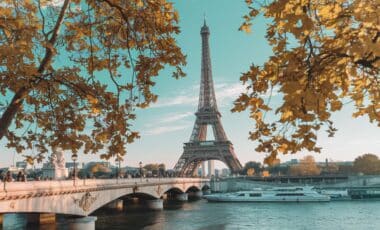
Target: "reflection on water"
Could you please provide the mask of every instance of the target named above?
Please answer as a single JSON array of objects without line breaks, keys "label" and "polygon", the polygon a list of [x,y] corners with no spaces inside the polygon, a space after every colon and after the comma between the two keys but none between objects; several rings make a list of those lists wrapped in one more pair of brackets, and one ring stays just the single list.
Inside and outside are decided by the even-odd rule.
[{"label": "reflection on water", "polygon": [[12,230],[20,230],[24,229],[33,230],[47,230],[64,229],[64,219],[61,217],[57,217],[57,223],[53,224],[46,224],[42,225],[30,224],[27,225],[27,219],[26,214],[6,214],[4,215],[3,224],[3,229]]},{"label": "reflection on water", "polygon": [[[131,229],[160,230],[164,229],[173,230],[212,230],[235,229],[338,229],[380,229],[380,201],[352,201],[321,203],[208,203],[204,200],[189,202],[164,202],[165,211],[148,211],[143,209],[139,205],[132,203],[125,204],[125,210],[122,212],[103,209],[99,210],[93,214],[98,217],[96,224],[96,229]],[[3,229],[24,229],[25,219],[20,215],[6,215],[6,220],[7,224]],[[58,225],[28,227],[27,229],[64,229],[65,225],[62,222],[62,217],[58,217]]]}]

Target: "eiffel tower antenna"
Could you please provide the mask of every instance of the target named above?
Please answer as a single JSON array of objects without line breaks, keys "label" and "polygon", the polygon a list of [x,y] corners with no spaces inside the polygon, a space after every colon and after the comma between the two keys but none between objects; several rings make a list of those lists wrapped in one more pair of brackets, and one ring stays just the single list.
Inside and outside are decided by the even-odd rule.
[{"label": "eiffel tower antenna", "polygon": [[[206,18],[204,18],[204,24],[201,28],[200,32],[202,40],[202,54],[201,75],[200,92],[199,96],[198,109],[196,113],[196,119],[190,139],[190,141],[184,144],[184,151],[174,168],[178,175],[179,176],[193,176],[196,170],[202,162],[212,160],[218,160],[223,162],[230,168],[231,172],[235,174],[239,173],[242,168],[242,166],[237,158],[232,144],[228,139],[223,128],[221,121],[221,115],[217,107],[216,99],[212,75],[211,59],[210,55],[209,38],[210,32],[209,28],[206,24]],[[208,126],[211,126],[215,140],[211,141],[206,140]]]}]

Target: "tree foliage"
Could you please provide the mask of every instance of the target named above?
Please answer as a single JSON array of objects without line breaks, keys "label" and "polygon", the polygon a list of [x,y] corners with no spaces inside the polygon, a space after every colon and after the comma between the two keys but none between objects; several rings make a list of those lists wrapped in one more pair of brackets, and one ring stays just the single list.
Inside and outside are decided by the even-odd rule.
[{"label": "tree foliage", "polygon": [[157,175],[157,174],[162,175],[164,175],[166,170],[166,167],[164,163],[157,164],[151,163],[153,164],[148,164],[144,166],[144,169],[148,171],[152,172],[152,174]]},{"label": "tree foliage", "polygon": [[[273,50],[273,54],[262,66],[252,65],[249,70],[241,76],[240,80],[247,86],[246,91],[235,102],[234,111],[249,110],[250,116],[255,122],[255,131],[250,132],[250,138],[258,142],[257,151],[269,153],[266,159],[266,163],[270,163],[280,154],[295,153],[302,150],[320,152],[321,148],[316,145],[317,133],[321,128],[327,128],[328,136],[333,136],[336,130],[331,119],[331,114],[342,109],[345,104],[352,102],[355,108],[353,117],[367,116],[370,121],[380,126],[380,81],[379,77],[380,57],[380,1],[366,0],[325,0],[321,1],[311,0],[304,1],[292,0],[256,1],[246,0],[250,10],[248,15],[244,16],[245,20],[240,29],[249,32],[253,19],[259,16],[267,18],[269,22],[266,33],[266,37]],[[271,95],[274,90],[278,91],[279,95],[283,100],[275,105],[265,95]]]},{"label": "tree foliage", "polygon": [[377,155],[371,154],[368,153],[361,156],[357,157],[354,161],[353,169],[357,172],[362,173],[367,175],[371,175],[380,174],[380,160]]},{"label": "tree foliage", "polygon": [[328,165],[322,168],[322,173],[327,174],[337,174],[339,171],[339,166],[337,164],[330,162],[329,161]]},{"label": "tree foliage", "polygon": [[260,162],[250,161],[248,162],[247,162],[244,166],[242,170],[242,174],[245,175],[249,175],[248,173],[249,169],[253,169],[253,173],[260,173],[261,171],[261,164]]},{"label": "tree foliage", "polygon": [[301,159],[299,163],[294,165],[290,166],[289,173],[291,176],[311,176],[320,175],[321,170],[317,165],[314,159],[314,157],[309,155],[310,156],[306,156],[302,159]]},{"label": "tree foliage", "polygon": [[94,174],[99,172],[100,173],[109,173],[112,171],[110,170],[112,169],[108,168],[102,164],[101,163],[97,163],[95,164],[91,166],[90,165],[89,172],[90,172]]},{"label": "tree foliage", "polygon": [[150,90],[155,84],[154,79],[165,66],[172,66],[175,79],[184,75],[180,67],[185,64],[185,58],[177,44],[174,36],[179,33],[178,16],[171,3],[161,0],[67,0],[57,1],[41,0],[2,0],[0,4],[0,141],[4,136],[7,141],[7,147],[15,149],[19,152],[36,147],[39,154],[36,158],[29,156],[29,161],[41,160],[50,146],[58,147],[75,152],[82,148],[85,153],[96,153],[105,148],[103,158],[126,154],[125,145],[138,137],[138,133],[131,130],[131,120],[135,119],[134,108],[139,107],[146,107],[158,97]]}]

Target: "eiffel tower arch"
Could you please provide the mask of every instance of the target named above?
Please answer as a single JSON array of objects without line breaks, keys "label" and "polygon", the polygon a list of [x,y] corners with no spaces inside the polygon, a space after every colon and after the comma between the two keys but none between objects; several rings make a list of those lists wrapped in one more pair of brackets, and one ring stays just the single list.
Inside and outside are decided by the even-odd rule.
[{"label": "eiffel tower arch", "polygon": [[[199,100],[197,113],[195,113],[196,119],[189,143],[184,143],[184,151],[174,168],[179,176],[193,176],[202,162],[210,160],[218,160],[224,162],[234,174],[239,173],[242,168],[241,164],[237,158],[232,144],[228,139],[223,128],[221,121],[221,115],[218,109],[216,100],[212,75],[211,60],[210,56],[209,39],[210,31],[205,21],[201,29],[202,45],[202,54],[201,77]],[[208,126],[211,126],[215,141],[206,140],[207,136]]]}]

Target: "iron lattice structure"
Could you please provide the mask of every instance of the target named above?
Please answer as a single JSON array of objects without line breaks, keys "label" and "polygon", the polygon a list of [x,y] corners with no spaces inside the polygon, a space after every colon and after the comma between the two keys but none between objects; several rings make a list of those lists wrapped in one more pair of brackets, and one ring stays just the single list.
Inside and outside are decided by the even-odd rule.
[{"label": "iron lattice structure", "polygon": [[[210,56],[209,39],[210,32],[208,27],[205,22],[201,29],[202,45],[202,55],[201,78],[198,111],[195,113],[196,119],[190,139],[190,141],[184,144],[184,151],[174,168],[179,176],[193,176],[196,170],[203,161],[212,160],[219,160],[225,163],[230,169],[232,173],[239,173],[242,168],[241,164],[237,158],[232,144],[228,139],[223,128],[221,121],[221,115],[218,109],[216,100],[212,75],[211,60]],[[211,141],[206,141],[208,125],[209,127],[211,125],[215,140]]]}]

